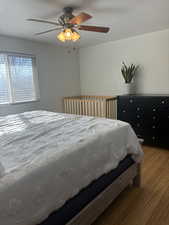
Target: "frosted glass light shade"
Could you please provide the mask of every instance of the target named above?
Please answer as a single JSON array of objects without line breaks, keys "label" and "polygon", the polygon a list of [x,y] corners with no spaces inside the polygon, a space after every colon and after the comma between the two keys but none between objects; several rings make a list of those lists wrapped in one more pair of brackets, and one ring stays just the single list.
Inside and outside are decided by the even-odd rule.
[{"label": "frosted glass light shade", "polygon": [[72,41],[74,42],[80,39],[80,37],[79,33],[74,30],[74,29],[67,28],[61,32],[57,35],[58,40],[60,40],[62,42],[68,41]]}]

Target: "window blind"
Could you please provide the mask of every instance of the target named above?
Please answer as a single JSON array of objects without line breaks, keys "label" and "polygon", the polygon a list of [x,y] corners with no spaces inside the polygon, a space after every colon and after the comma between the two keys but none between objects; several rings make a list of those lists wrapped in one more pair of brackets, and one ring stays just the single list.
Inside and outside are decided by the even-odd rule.
[{"label": "window blind", "polygon": [[35,69],[35,57],[26,56],[9,54],[0,54],[0,104],[11,103],[24,102],[37,100],[37,94],[38,90],[35,74],[36,70]]},{"label": "window blind", "polygon": [[7,61],[6,61],[7,59],[5,55],[1,54],[0,55],[0,104],[4,103],[8,103],[10,101],[9,94],[9,84],[7,76]]}]

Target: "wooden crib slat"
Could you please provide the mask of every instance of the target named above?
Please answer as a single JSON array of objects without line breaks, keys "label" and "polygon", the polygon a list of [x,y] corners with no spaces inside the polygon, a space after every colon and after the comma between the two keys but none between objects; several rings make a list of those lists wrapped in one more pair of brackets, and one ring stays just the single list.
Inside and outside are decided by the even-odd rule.
[{"label": "wooden crib slat", "polygon": [[73,113],[76,114],[77,114],[76,107],[76,99],[73,99]]},{"label": "wooden crib slat", "polygon": [[69,103],[67,99],[66,102],[66,113],[69,113],[69,109],[68,105]]},{"label": "wooden crib slat", "polygon": [[74,111],[73,106],[73,99],[71,99],[70,104],[71,109],[71,113],[72,115]]},{"label": "wooden crib slat", "polygon": [[108,115],[109,113],[109,118],[111,118],[111,105],[112,101],[108,101],[109,110]]},{"label": "wooden crib slat", "polygon": [[80,96],[66,97],[64,99],[64,112],[67,113],[80,115],[84,115],[101,117],[112,118],[116,118],[117,110],[117,106],[116,97],[104,96],[95,96],[88,95],[84,96]]},{"label": "wooden crib slat", "polygon": [[63,104],[64,104],[63,108],[64,106],[64,111],[66,114],[66,103],[65,98]]},{"label": "wooden crib slat", "polygon": [[106,117],[106,100],[104,98],[102,105],[103,103],[102,112],[102,116],[105,117]]},{"label": "wooden crib slat", "polygon": [[97,118],[97,101],[94,102],[95,111],[95,115]]},{"label": "wooden crib slat", "polygon": [[82,102],[83,101],[79,100],[79,115],[82,115]]},{"label": "wooden crib slat", "polygon": [[69,111],[71,115],[71,101],[73,100],[69,99],[68,106],[69,104]]},{"label": "wooden crib slat", "polygon": [[80,113],[80,101],[78,100],[76,100],[77,110],[77,115],[81,114]]},{"label": "wooden crib slat", "polygon": [[91,108],[91,116],[94,116],[94,105],[93,101],[90,102]]},{"label": "wooden crib slat", "polygon": [[86,114],[84,115],[88,115],[88,100],[85,101],[85,106]]}]

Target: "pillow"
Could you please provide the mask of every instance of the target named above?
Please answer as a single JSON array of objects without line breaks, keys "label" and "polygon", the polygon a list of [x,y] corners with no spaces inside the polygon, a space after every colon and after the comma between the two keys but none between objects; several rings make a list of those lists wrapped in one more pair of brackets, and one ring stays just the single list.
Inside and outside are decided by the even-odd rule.
[{"label": "pillow", "polygon": [[4,177],[5,171],[5,170],[2,164],[1,163],[0,161],[0,179],[3,175]]}]

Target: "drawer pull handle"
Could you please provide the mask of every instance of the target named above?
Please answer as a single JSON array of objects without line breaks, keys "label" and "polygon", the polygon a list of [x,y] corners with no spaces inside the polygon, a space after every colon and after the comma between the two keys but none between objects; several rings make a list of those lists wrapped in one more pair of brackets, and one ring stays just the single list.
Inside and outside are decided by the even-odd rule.
[{"label": "drawer pull handle", "polygon": [[153,129],[157,128],[155,127],[157,126],[152,126]]},{"label": "drawer pull handle", "polygon": [[166,102],[164,101],[160,102],[163,104]]},{"label": "drawer pull handle", "polygon": [[137,107],[137,111],[140,111],[140,109],[141,108]]},{"label": "drawer pull handle", "polygon": [[153,111],[154,112],[157,110],[154,108]]},{"label": "drawer pull handle", "polygon": [[125,113],[127,111],[124,110],[121,112]]},{"label": "drawer pull handle", "polygon": [[131,98],[129,102],[132,103],[133,103],[133,100]]}]

